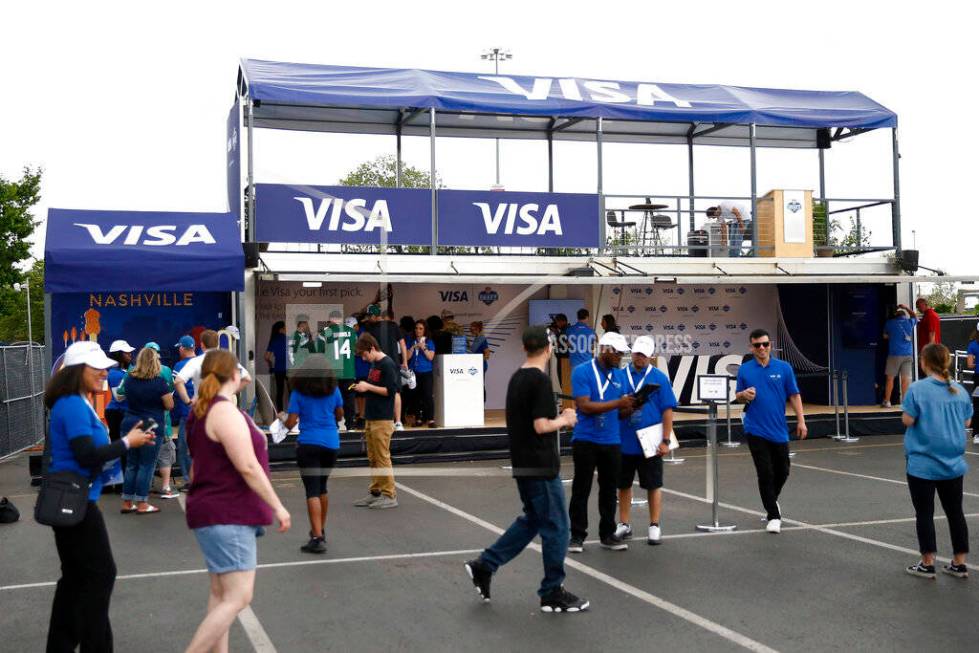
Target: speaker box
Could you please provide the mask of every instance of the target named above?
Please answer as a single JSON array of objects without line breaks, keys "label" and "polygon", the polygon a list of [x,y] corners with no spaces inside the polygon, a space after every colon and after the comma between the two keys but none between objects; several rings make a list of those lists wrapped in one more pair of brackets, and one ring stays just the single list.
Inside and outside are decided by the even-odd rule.
[{"label": "speaker box", "polygon": [[245,268],[252,269],[259,267],[259,258],[260,244],[256,242],[246,242],[242,244],[245,257]]},{"label": "speaker box", "polygon": [[568,271],[565,276],[580,277],[589,277],[596,276],[596,272],[592,267],[587,266],[582,267],[574,268]]},{"label": "speaker box", "polygon": [[827,149],[831,148],[832,141],[831,140],[829,129],[823,128],[817,130],[816,137],[817,135],[817,149]]},{"label": "speaker box", "polygon": [[909,273],[913,273],[917,271],[919,266],[919,250],[901,250],[899,253],[899,263],[903,271]]}]

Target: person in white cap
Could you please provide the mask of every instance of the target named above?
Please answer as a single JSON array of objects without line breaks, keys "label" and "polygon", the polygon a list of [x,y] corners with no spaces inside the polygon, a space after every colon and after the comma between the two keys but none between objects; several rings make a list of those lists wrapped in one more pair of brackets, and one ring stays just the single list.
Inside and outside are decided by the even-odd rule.
[{"label": "person in white cap", "polygon": [[107,357],[96,342],[80,341],[69,346],[64,355],[63,367],[52,376],[45,389],[44,402],[50,413],[49,433],[50,457],[47,474],[70,471],[91,479],[84,518],[74,526],[53,528],[62,574],[57,584],[50,618],[47,642],[47,651],[72,651],[79,647],[84,651],[112,651],[112,632],[109,617],[109,609],[116,569],[104,520],[98,504],[104,480],[118,474],[117,459],[128,449],[154,443],[153,433],[141,431],[142,423],[138,423],[121,439],[111,443],[107,431],[89,401],[89,394],[102,392],[107,376],[107,370],[117,365],[116,361]]},{"label": "person in white cap", "polygon": [[979,445],[979,379],[976,378],[975,373],[979,359],[979,323],[977,323],[976,329],[972,334],[967,349],[967,368],[973,371],[973,392],[972,396],[973,406],[973,444]]},{"label": "person in white cap", "polygon": [[[632,346],[632,364],[624,369],[629,393],[633,395],[643,395],[642,388],[648,386],[655,388],[630,416],[623,418],[620,423],[621,450],[622,454],[618,489],[619,521],[615,534],[623,539],[631,539],[633,532],[630,521],[633,482],[638,474],[640,488],[647,490],[650,518],[646,544],[657,545],[661,543],[660,519],[662,506],[663,456],[669,452],[668,438],[672,430],[673,410],[678,404],[668,377],[654,365],[655,342],[648,336],[641,336],[635,340]],[[662,424],[664,440],[660,443],[656,455],[646,458],[637,435],[637,431],[657,424]]]},{"label": "person in white cap", "polygon": [[597,468],[599,491],[599,534],[602,547],[613,550],[624,550],[628,546],[615,533],[616,495],[620,462],[620,446],[619,419],[631,414],[636,404],[635,399],[627,393],[627,383],[620,367],[622,355],[630,351],[625,337],[616,332],[606,332],[598,342],[598,357],[573,369],[571,381],[578,419],[572,438],[574,476],[569,512],[571,527],[569,552],[581,554],[587,533],[588,521],[587,511],[593,476]]},{"label": "person in white cap", "polygon": [[[126,340],[114,340],[110,345],[108,357],[118,363],[108,370],[107,384],[112,396],[104,411],[105,420],[109,428],[109,437],[112,442],[120,440],[122,436],[121,429],[121,424],[127,408],[126,398],[118,393],[132,361],[132,353],[136,350]],[[125,468],[125,453],[121,458],[122,467]]]}]

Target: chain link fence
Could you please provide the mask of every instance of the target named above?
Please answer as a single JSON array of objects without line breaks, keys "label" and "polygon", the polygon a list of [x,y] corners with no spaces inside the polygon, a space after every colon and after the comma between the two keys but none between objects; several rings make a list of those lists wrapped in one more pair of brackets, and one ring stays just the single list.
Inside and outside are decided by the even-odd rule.
[{"label": "chain link fence", "polygon": [[43,405],[43,393],[47,376],[44,363],[44,345],[24,343],[0,347],[0,459],[22,450],[43,440],[45,431],[45,415]]}]

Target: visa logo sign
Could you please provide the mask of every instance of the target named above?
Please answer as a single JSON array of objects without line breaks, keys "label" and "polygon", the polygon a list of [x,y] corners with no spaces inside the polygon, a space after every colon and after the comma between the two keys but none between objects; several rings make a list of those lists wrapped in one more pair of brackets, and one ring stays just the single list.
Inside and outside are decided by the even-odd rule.
[{"label": "visa logo sign", "polygon": [[487,234],[495,235],[501,233],[509,235],[536,235],[540,236],[549,233],[559,236],[563,235],[558,206],[554,204],[548,204],[540,215],[540,205],[535,203],[524,204],[510,203],[499,203],[493,209],[489,203],[479,202],[471,203],[480,210]]},{"label": "visa logo sign", "polygon": [[100,224],[72,223],[77,227],[85,228],[95,245],[112,245],[124,234],[122,245],[133,246],[137,245],[156,246],[185,246],[196,243],[209,245],[217,243],[206,225],[188,225],[178,236],[176,231],[180,228],[175,225],[155,225],[147,227],[143,225],[114,225],[105,232]]},{"label": "visa logo sign", "polygon": [[314,199],[309,197],[292,197],[302,205],[308,226],[311,231],[321,231],[329,213],[329,220],[325,228],[330,231],[345,231],[350,232],[382,230],[386,232],[392,232],[391,216],[387,201],[382,199],[375,201],[368,212],[367,200],[358,198],[346,200],[339,198],[324,198],[316,205]]},{"label": "visa logo sign", "polygon": [[[617,81],[581,80],[573,78],[532,78],[528,87],[522,87],[514,78],[503,76],[481,76],[480,79],[496,83],[510,94],[522,96],[530,101],[543,101],[551,97],[562,97],[567,100],[583,101],[585,93],[591,101],[606,103],[626,103],[641,106],[653,106],[657,104],[670,103],[679,108],[691,108],[691,102],[673,96],[656,84],[650,83],[627,84],[625,88]],[[558,95],[552,92],[555,80],[558,84]]]},{"label": "visa logo sign", "polygon": [[442,302],[469,302],[468,291],[450,290],[452,291],[438,291]]}]

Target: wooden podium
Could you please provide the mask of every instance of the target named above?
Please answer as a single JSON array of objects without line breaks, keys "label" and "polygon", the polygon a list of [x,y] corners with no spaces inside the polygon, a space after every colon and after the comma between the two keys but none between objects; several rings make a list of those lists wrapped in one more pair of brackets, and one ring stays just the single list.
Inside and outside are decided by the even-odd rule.
[{"label": "wooden podium", "polygon": [[758,225],[759,242],[754,243],[758,257],[809,258],[814,257],[812,209],[812,190],[771,190],[757,201],[757,214],[755,218]]}]

